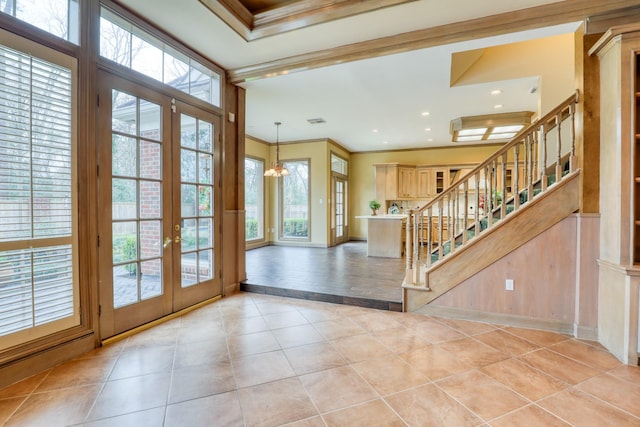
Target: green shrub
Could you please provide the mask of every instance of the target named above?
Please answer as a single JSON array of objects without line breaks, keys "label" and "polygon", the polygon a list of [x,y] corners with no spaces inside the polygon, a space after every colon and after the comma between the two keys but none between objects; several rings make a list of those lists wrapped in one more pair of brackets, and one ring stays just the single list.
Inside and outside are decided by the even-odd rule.
[{"label": "green shrub", "polygon": [[[122,259],[129,260],[137,260],[137,244],[136,235],[126,237],[121,247],[121,253]],[[134,275],[137,270],[137,263],[133,262],[135,263],[127,264],[123,267],[129,272],[130,275]]]},{"label": "green shrub", "polygon": [[308,219],[296,218],[286,219],[284,222],[284,236],[289,237],[309,237],[308,223]]},{"label": "green shrub", "polygon": [[255,219],[246,219],[245,222],[245,226],[246,238],[247,240],[254,239],[258,238],[258,221]]}]

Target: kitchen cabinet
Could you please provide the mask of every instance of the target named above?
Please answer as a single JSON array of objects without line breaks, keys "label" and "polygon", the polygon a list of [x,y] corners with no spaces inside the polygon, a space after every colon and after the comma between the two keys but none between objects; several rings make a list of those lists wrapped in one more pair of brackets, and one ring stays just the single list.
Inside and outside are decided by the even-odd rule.
[{"label": "kitchen cabinet", "polygon": [[416,198],[416,170],[415,166],[408,166],[395,163],[389,163],[387,164],[375,164],[375,171],[376,193],[376,199],[381,201],[390,200],[408,200]]},{"label": "kitchen cabinet", "polygon": [[431,198],[433,193],[431,189],[432,187],[432,169],[424,167],[418,167],[416,170],[417,191],[416,196],[419,199],[426,199]]},{"label": "kitchen cabinet", "polygon": [[400,199],[410,199],[415,198],[416,192],[416,167],[398,167],[398,189],[397,194]]},{"label": "kitchen cabinet", "polygon": [[450,169],[446,167],[436,167],[418,166],[416,169],[416,180],[417,184],[416,197],[419,199],[429,199],[434,197],[445,189],[450,185]]},{"label": "kitchen cabinet", "polygon": [[434,182],[433,186],[434,190],[433,196],[439,194],[450,185],[450,172],[448,168],[439,168],[434,170]]}]

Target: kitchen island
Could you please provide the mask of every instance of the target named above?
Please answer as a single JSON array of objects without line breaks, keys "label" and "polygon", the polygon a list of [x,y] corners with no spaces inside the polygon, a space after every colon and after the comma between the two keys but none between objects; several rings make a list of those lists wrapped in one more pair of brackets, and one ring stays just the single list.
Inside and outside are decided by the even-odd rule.
[{"label": "kitchen island", "polygon": [[357,219],[366,219],[368,224],[367,249],[367,255],[373,257],[401,258],[404,252],[405,230],[407,216],[400,214],[390,214],[386,215],[378,215],[356,216]]}]

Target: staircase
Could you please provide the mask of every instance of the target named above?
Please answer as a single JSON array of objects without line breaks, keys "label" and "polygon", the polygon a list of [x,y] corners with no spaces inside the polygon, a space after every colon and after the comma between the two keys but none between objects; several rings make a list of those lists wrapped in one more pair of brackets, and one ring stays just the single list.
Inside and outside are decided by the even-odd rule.
[{"label": "staircase", "polygon": [[462,177],[424,206],[408,212],[406,243],[406,271],[403,287],[403,311],[416,311],[557,223],[579,209],[579,171],[575,166],[575,105],[579,98],[577,92],[517,135],[481,164]]}]

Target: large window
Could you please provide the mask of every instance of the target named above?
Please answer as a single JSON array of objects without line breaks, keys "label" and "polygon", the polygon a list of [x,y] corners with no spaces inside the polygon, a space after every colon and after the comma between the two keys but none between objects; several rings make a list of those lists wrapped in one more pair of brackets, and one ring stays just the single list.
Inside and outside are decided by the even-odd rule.
[{"label": "large window", "polygon": [[4,32],[0,32],[3,41],[0,47],[0,350],[80,323],[78,295],[76,226],[74,213],[76,204],[75,147],[75,59],[68,57]]},{"label": "large window", "polygon": [[248,241],[264,239],[264,161],[249,157],[245,157],[245,217],[246,239]]},{"label": "large window", "polygon": [[100,55],[105,58],[131,69],[216,106],[220,107],[220,75],[198,62],[172,48],[153,36],[106,9],[102,7],[100,25]]},{"label": "large window", "polygon": [[0,0],[0,12],[7,14],[34,26],[62,39],[69,41],[75,44],[79,44],[79,0]]},{"label": "large window", "polygon": [[284,161],[284,166],[288,169],[290,175],[282,177],[281,187],[280,208],[281,213],[280,234],[281,238],[296,239],[309,239],[310,235],[310,204],[310,175],[309,160]]}]

